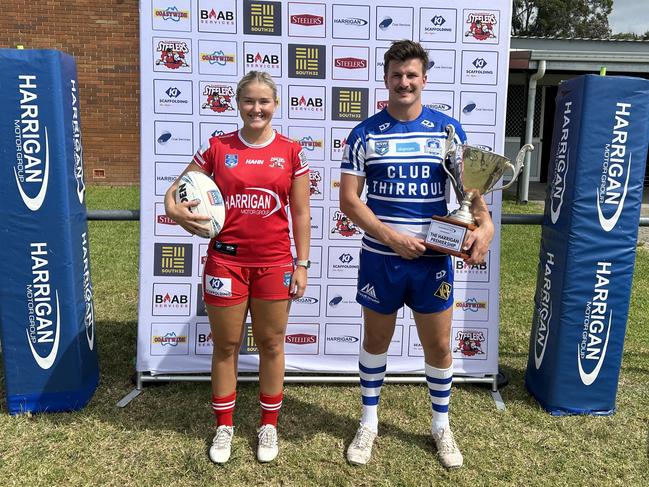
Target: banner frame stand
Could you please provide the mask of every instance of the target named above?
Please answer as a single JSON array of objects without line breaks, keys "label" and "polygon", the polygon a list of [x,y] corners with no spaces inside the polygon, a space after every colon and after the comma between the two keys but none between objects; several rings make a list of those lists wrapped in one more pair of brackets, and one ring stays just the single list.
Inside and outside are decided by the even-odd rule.
[{"label": "banner frame stand", "polygon": [[[149,94],[141,97],[141,193],[138,327],[136,372],[183,374],[209,373],[209,324],[201,305],[201,260],[206,244],[171,224],[163,214],[162,195],[202,142],[214,134],[238,130],[240,121],[229,94],[242,74],[252,69],[268,70],[278,83],[280,104],[272,126],[314,150],[309,164],[314,173],[312,197],[312,240],[309,297],[295,306],[286,330],[291,334],[307,334],[316,341],[287,344],[287,367],[306,372],[331,359],[326,368],[357,374],[355,343],[361,339],[360,308],[355,301],[360,233],[344,226],[339,206],[339,166],[347,133],[359,122],[382,109],[388,95],[384,85],[382,57],[393,39],[417,39],[430,52],[429,89],[422,91],[422,103],[457,119],[466,130],[468,143],[481,145],[499,153],[504,152],[505,114],[501,101],[506,99],[510,40],[511,1],[497,0],[487,8],[473,0],[443,9],[421,0],[406,6],[386,6],[377,0],[344,0],[313,2],[261,2],[273,8],[261,17],[252,9],[253,1],[178,0],[185,15],[178,19],[161,0],[140,1],[140,84]],[[498,369],[500,266],[500,246],[494,245],[483,268],[463,268],[454,281],[458,306],[452,325],[454,363],[458,374],[475,375],[495,386]],[[423,356],[412,313],[404,308],[398,317],[399,330],[391,354],[399,370],[423,372],[419,358]],[[487,195],[497,229],[500,224],[500,194]],[[295,64],[295,54],[310,45],[308,70]],[[215,7],[223,20],[201,22],[201,14]],[[252,346],[244,351],[240,364],[257,365]],[[157,297],[178,299],[177,307],[156,303]],[[300,20],[304,15],[321,20],[308,26]],[[210,55],[226,47],[225,59]],[[253,28],[262,17],[269,27]],[[140,390],[144,376],[137,373]],[[355,337],[353,343],[340,338]]]},{"label": "banner frame stand", "polygon": [[[142,393],[145,382],[207,382],[212,378],[209,374],[165,374],[153,375],[147,372],[136,371],[136,387],[116,403],[116,407],[124,408],[134,399]],[[359,383],[359,375],[353,373],[336,375],[314,375],[313,373],[301,374],[290,373],[285,375],[284,383]],[[504,411],[506,407],[498,388],[498,373],[481,377],[459,376],[453,376],[453,384],[490,384],[490,392],[495,403],[497,410]],[[425,376],[420,373],[412,374],[386,375],[383,383],[425,383]],[[256,373],[237,376],[238,382],[257,382],[259,377]]]}]

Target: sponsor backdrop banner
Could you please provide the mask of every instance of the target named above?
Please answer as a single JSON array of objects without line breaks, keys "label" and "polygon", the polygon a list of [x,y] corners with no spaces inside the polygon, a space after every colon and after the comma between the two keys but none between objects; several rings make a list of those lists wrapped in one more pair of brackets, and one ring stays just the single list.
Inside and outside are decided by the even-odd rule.
[{"label": "sponsor backdrop banner", "polygon": [[0,264],[0,323],[8,408],[10,414],[79,409],[89,401],[97,387],[99,375],[95,334],[92,289],[89,266],[89,247],[86,215],[79,113],[79,97],[75,63],[72,57],[54,50],[22,50],[0,49],[0,58],[3,68],[0,78],[0,104],[3,108],[0,117],[0,154],[2,158],[0,196],[3,202],[3,214],[0,225],[5,255]]},{"label": "sponsor backdrop banner", "polygon": [[649,81],[631,77],[602,77],[588,74],[561,84],[557,98],[551,157],[553,167],[546,197],[533,321],[526,378],[526,387],[551,414],[610,414],[614,412],[633,274],[649,132]]},{"label": "sponsor backdrop banner", "polygon": [[[212,340],[201,294],[200,279],[208,241],[187,234],[164,215],[163,194],[202,142],[212,135],[236,130],[241,124],[234,97],[237,80],[251,70],[268,71],[278,84],[280,103],[273,125],[277,130],[302,143],[311,165],[312,240],[309,285],[305,296],[293,304],[286,337],[286,362],[288,371],[356,373],[362,330],[361,308],[354,302],[361,233],[339,210],[340,161],[346,137],[357,123],[386,107],[388,97],[383,81],[383,55],[393,40],[410,39],[420,41],[429,51],[428,84],[422,98],[425,104],[462,121],[470,143],[503,154],[511,1],[495,0],[486,7],[476,0],[449,2],[413,1],[407,7],[398,2],[351,0],[320,1],[148,0],[141,1],[141,137],[142,145],[140,291],[137,370],[158,373],[209,371]],[[498,233],[485,265],[468,267],[461,261],[455,261],[456,300],[453,315],[452,348],[456,373],[480,376],[498,372],[499,237]],[[418,340],[410,308],[400,310],[396,332],[389,350],[389,372],[415,372],[423,370],[423,350]],[[239,363],[242,371],[257,371],[258,355],[248,326]],[[487,197],[498,229],[500,221],[500,192]]]}]

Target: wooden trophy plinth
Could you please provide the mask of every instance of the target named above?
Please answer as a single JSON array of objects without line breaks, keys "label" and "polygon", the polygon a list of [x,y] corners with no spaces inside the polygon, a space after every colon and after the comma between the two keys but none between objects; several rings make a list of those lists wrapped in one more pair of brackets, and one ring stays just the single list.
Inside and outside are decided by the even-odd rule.
[{"label": "wooden trophy plinth", "polygon": [[463,259],[469,259],[469,254],[463,251],[463,245],[467,235],[468,231],[472,231],[477,228],[476,224],[459,221],[449,217],[433,216],[430,225],[425,242],[426,247],[436,251],[459,257]]}]

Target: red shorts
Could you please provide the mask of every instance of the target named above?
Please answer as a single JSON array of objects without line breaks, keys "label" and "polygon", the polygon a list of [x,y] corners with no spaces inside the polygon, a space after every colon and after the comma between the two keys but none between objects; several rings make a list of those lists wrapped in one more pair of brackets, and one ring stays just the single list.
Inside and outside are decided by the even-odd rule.
[{"label": "red shorts", "polygon": [[217,262],[208,258],[205,264],[203,279],[204,300],[206,304],[217,306],[231,306],[245,301],[250,297],[267,300],[279,300],[290,299],[289,288],[294,266],[290,262],[284,265],[269,267],[257,267],[239,266]]}]

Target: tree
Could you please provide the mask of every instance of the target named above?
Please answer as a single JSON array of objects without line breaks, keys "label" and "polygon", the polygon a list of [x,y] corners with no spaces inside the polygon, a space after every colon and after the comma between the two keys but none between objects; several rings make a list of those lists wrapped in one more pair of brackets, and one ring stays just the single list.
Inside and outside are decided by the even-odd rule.
[{"label": "tree", "polygon": [[610,36],[610,39],[619,40],[641,40],[642,36],[635,33],[625,32],[621,33],[617,33]]},{"label": "tree", "polygon": [[608,22],[608,15],[612,12],[613,0],[513,0],[512,35],[547,37],[551,36],[575,38],[609,38],[611,31]]}]

